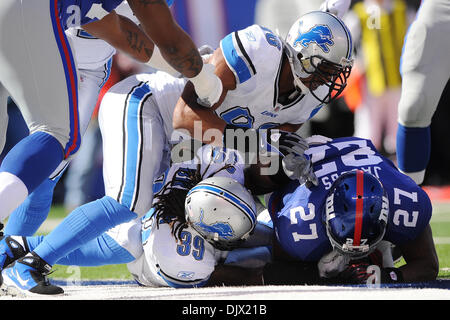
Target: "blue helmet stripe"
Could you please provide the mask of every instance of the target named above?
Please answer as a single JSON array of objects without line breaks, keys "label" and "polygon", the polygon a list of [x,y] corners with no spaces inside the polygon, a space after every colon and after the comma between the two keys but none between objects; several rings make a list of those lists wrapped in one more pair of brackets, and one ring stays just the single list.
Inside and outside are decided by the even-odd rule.
[{"label": "blue helmet stripe", "polygon": [[247,204],[237,197],[233,195],[226,190],[222,188],[216,186],[206,185],[199,185],[193,188],[192,188],[188,194],[188,196],[193,193],[202,190],[206,190],[209,192],[220,195],[229,200],[235,205],[242,209],[248,216],[252,221],[254,224],[256,221],[256,217],[254,212],[253,211]]}]

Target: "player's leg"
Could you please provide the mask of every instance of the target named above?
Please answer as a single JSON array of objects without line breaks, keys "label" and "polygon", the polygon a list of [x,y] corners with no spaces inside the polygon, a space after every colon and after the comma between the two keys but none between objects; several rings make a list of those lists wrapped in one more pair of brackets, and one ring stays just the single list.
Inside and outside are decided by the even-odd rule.
[{"label": "player's leg", "polygon": [[[130,263],[136,259],[143,253],[141,239],[141,223],[140,219],[136,219],[120,225],[92,240],[88,242],[59,259],[56,263],[62,265],[87,266],[95,266]],[[32,236],[28,237],[18,236],[7,236],[0,240],[0,271],[15,261],[21,258],[33,250],[44,240],[45,236]],[[114,235],[113,238],[110,234]]]},{"label": "player's leg", "polygon": [[450,42],[441,40],[447,37],[450,31],[450,2],[443,0],[424,1],[420,9],[416,20],[411,26],[405,41],[402,63],[402,91],[398,109],[397,156],[399,169],[410,176],[419,184],[423,182],[426,167],[429,160],[431,147],[430,128],[432,117],[436,109],[444,88],[449,79],[450,69],[450,61],[446,55],[450,50]]},{"label": "player's leg", "polygon": [[[103,140],[105,197],[77,208],[40,243],[32,253],[38,256],[49,265],[53,265],[62,257],[117,225],[136,218],[137,214],[142,215],[150,209],[152,194],[153,172],[157,172],[161,164],[161,159],[163,152],[165,137],[161,118],[153,101],[151,91],[147,84],[141,82],[131,87],[127,86],[127,91],[119,94],[114,91],[114,87],[105,95],[100,109],[99,118]],[[18,260],[12,267],[3,270],[2,275],[12,278],[12,272],[21,272],[20,267],[24,259],[32,257],[28,255]]]},{"label": "player's leg", "polygon": [[2,22],[2,41],[0,45],[0,75],[2,83],[17,103],[30,130],[30,135],[14,146],[4,159],[0,168],[0,219],[5,218],[56,168],[61,161],[76,152],[80,144],[78,112],[78,78],[69,43],[63,32],[55,2],[42,0],[34,1],[29,0],[21,1],[5,0],[0,3],[0,18]]},{"label": "player's leg", "polygon": [[[10,216],[3,232],[8,235],[32,236],[46,219],[50,210],[52,202],[54,189],[57,183],[68,166],[69,160],[64,160],[50,176],[49,178],[44,180]],[[100,91],[110,74],[111,62],[108,64],[97,70],[80,70],[80,75],[81,79],[79,89],[79,109],[80,131],[83,136],[86,131],[97,102]],[[90,145],[82,145],[79,151],[81,152]]]}]

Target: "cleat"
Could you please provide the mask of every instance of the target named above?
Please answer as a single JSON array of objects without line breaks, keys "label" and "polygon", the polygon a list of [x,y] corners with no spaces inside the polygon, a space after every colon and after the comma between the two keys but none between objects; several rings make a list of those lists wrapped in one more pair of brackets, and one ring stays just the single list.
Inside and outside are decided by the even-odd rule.
[{"label": "cleat", "polygon": [[24,237],[22,237],[24,246],[10,236],[5,237],[0,237],[0,272],[11,263],[24,256],[30,251],[27,245]]},{"label": "cleat", "polygon": [[23,295],[60,295],[64,293],[63,289],[50,283],[47,276],[50,272],[51,268],[43,259],[33,252],[32,252],[17,260],[11,265],[4,269],[2,272],[3,281],[2,288],[5,292]]}]

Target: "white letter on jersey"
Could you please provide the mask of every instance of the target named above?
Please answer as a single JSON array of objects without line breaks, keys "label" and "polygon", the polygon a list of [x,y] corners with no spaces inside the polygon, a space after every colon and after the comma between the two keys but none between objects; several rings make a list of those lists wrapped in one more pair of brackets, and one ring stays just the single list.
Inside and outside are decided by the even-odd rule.
[{"label": "white letter on jersey", "polygon": [[103,9],[102,5],[97,3],[94,3],[89,11],[86,15],[87,18],[93,19],[98,18],[96,19],[100,20],[110,13],[109,12]]},{"label": "white letter on jersey", "polygon": [[70,15],[67,20],[66,22],[67,28],[80,26],[81,22],[81,10],[79,6],[75,5],[70,5],[67,9],[67,13]]}]

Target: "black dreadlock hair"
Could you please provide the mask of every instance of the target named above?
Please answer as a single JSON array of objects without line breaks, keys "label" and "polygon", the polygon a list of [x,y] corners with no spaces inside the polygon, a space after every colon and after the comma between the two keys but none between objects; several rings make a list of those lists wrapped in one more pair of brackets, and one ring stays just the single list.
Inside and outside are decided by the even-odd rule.
[{"label": "black dreadlock hair", "polygon": [[[170,182],[165,185],[158,195],[154,198],[158,200],[154,207],[157,226],[159,229],[159,224],[160,220],[166,221],[170,221],[172,233],[176,240],[181,240],[181,232],[188,227],[185,217],[185,200],[188,193],[191,189],[204,179],[204,176],[211,165],[211,161],[206,168],[203,174],[201,172],[201,163],[198,164],[196,171],[188,170],[187,169],[188,179],[182,181],[182,188],[174,187],[176,182],[179,186],[180,181],[175,178],[175,174]],[[223,170],[225,170],[234,166],[230,164],[227,164],[209,176],[213,176]]]}]

